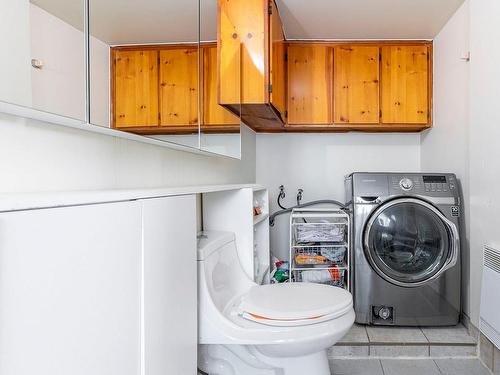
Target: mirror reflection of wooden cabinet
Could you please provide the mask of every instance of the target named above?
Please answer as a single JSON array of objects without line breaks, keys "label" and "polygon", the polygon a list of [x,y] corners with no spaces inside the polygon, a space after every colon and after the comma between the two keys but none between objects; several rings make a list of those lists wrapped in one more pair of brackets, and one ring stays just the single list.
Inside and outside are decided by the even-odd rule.
[{"label": "mirror reflection of wooden cabinet", "polygon": [[151,127],[158,126],[158,51],[154,50],[144,50],[112,49],[113,73],[112,105],[113,111],[113,127],[117,128],[140,127]]},{"label": "mirror reflection of wooden cabinet", "polygon": [[373,46],[345,45],[335,46],[334,53],[334,122],[339,124],[343,123],[362,124],[379,124],[379,46]]},{"label": "mirror reflection of wooden cabinet", "polygon": [[216,44],[208,44],[201,47],[203,65],[201,81],[203,84],[201,113],[202,111],[202,120],[201,124],[202,130],[206,131],[215,130],[220,128],[225,129],[233,129],[239,131],[240,119],[222,106],[218,104],[217,91],[217,48]]},{"label": "mirror reflection of wooden cabinet", "polygon": [[160,114],[160,126],[189,126],[193,127],[198,125],[198,46],[186,48],[184,47],[177,48],[173,47],[160,50],[160,61],[160,86],[159,90]]},{"label": "mirror reflection of wooden cabinet", "polygon": [[[174,45],[164,45],[160,46],[150,46],[118,47],[112,48],[112,89],[113,127],[141,134],[180,134],[197,131],[198,125],[198,46]],[[217,102],[217,47],[215,43],[201,46],[200,52],[202,57],[200,61],[201,101],[200,111],[202,128],[207,131],[239,132],[240,119]]]}]

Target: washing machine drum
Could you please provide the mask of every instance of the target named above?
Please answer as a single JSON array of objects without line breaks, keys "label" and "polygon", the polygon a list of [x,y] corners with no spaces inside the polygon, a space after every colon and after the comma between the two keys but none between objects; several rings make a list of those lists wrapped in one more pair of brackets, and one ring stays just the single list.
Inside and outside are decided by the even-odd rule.
[{"label": "washing machine drum", "polygon": [[455,224],[450,221],[435,207],[428,203],[417,199],[405,198],[389,202],[379,207],[372,215],[366,225],[364,235],[364,243],[365,253],[371,265],[379,275],[388,281],[397,285],[410,287],[419,286],[438,277],[447,269],[455,265],[458,254],[458,232]]}]

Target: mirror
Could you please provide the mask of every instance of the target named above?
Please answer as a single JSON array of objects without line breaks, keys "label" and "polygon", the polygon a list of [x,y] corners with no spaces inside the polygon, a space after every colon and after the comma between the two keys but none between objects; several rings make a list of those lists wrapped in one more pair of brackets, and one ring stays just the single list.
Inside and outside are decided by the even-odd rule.
[{"label": "mirror", "polygon": [[85,121],[85,85],[84,10],[83,0],[0,0],[0,39],[2,46],[2,56],[0,60],[0,100],[5,102]]},{"label": "mirror", "polygon": [[173,1],[175,0],[132,0],[125,3],[120,0],[90,0],[90,80],[91,84],[90,121],[93,125],[103,126],[192,147],[199,148],[199,93],[198,70],[199,51],[198,38],[198,0]]},{"label": "mirror", "polygon": [[[201,75],[200,106],[201,110],[200,127],[200,148],[205,151],[237,158],[241,158],[240,117],[232,113],[230,109],[236,110],[237,113],[241,113],[240,108],[240,70],[233,72],[228,81],[233,87],[234,96],[229,100],[222,100],[218,94],[221,78],[218,69],[224,69],[224,65],[218,65],[217,37],[218,0],[200,0],[200,35]],[[239,50],[239,35],[234,34],[233,43]],[[224,106],[218,103],[231,103],[231,106]],[[240,68],[240,63],[231,65]],[[238,51],[235,56],[241,55]]]}]

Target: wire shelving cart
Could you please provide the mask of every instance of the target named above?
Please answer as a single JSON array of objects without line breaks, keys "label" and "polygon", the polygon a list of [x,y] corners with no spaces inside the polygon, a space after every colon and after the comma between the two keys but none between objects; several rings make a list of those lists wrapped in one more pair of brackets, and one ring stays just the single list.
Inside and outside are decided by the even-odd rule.
[{"label": "wire shelving cart", "polygon": [[342,210],[321,208],[297,208],[292,210],[290,217],[290,244],[289,259],[291,282],[313,282],[337,286],[350,290],[350,245],[351,227],[349,214]]}]

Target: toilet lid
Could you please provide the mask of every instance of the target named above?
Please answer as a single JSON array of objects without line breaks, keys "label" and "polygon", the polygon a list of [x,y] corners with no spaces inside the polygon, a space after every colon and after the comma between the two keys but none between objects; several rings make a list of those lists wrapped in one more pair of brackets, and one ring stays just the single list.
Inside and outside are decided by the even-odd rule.
[{"label": "toilet lid", "polygon": [[[352,308],[352,295],[342,288],[319,284],[307,283],[284,283],[252,287],[248,293],[241,298],[240,309],[241,315],[247,319],[270,325],[298,325],[311,324],[335,318],[344,315]],[[294,324],[285,324],[289,322]]]}]

